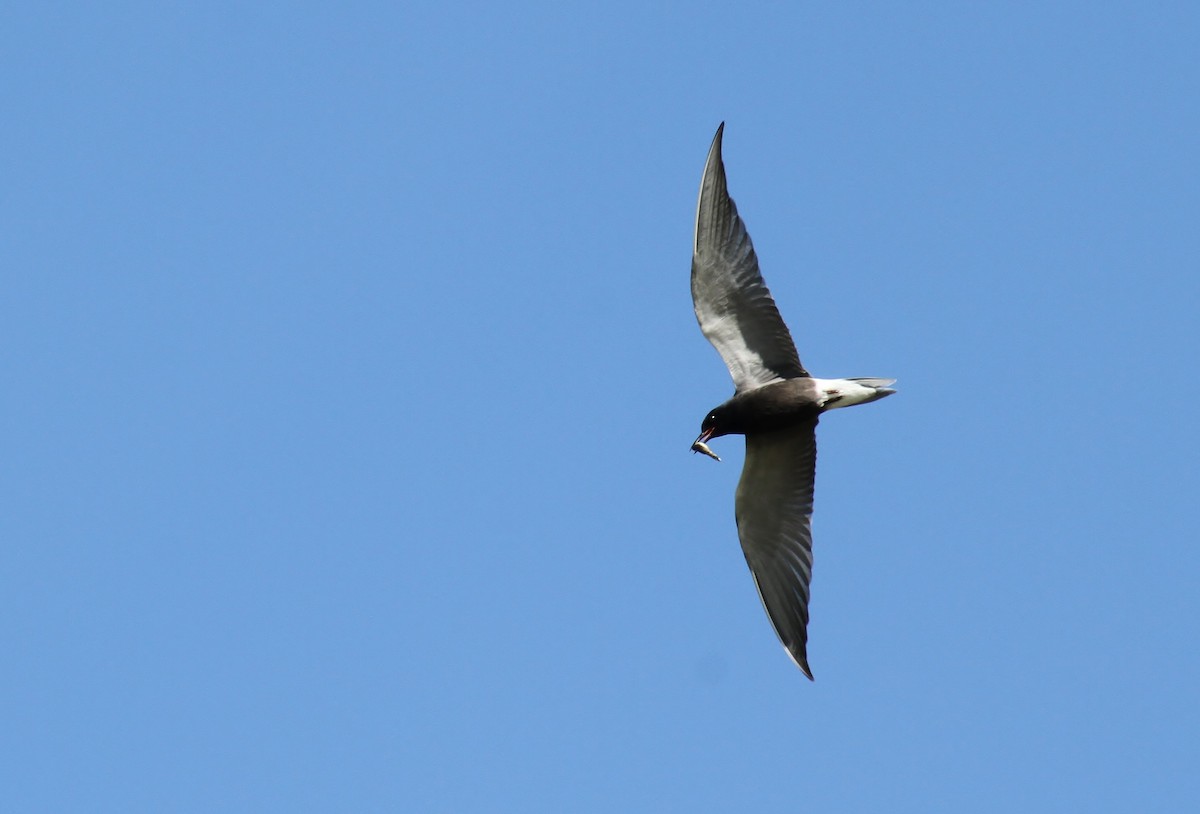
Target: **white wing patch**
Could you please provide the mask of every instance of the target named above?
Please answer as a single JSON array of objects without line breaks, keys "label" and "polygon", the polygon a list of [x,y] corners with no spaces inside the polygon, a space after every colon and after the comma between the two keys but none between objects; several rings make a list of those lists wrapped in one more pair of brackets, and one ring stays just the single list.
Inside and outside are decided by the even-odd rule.
[{"label": "white wing patch", "polygon": [[701,330],[725,362],[737,391],[752,389],[782,379],[779,375],[768,366],[759,353],[749,347],[736,319],[729,316],[718,316],[707,313],[707,309],[697,307]]}]

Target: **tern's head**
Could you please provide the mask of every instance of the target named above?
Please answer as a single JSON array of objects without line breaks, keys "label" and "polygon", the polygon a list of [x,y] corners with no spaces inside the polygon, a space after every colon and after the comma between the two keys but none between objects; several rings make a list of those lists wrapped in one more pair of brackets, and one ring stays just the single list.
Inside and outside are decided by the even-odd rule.
[{"label": "tern's head", "polygon": [[710,439],[740,432],[742,431],[738,419],[737,412],[733,405],[726,403],[712,410],[703,420],[701,426],[701,433],[697,440],[699,442],[706,442]]}]

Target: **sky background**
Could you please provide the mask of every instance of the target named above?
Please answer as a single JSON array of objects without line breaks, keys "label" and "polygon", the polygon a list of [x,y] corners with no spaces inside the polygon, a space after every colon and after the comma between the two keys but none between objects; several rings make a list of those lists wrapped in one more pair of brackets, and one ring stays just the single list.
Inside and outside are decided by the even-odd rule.
[{"label": "sky background", "polygon": [[[1200,340],[1200,9],[1194,3],[608,3],[38,3],[0,12],[0,383],[0,809],[13,812],[1189,811],[1200,805],[1197,350]],[[897,377],[898,396],[826,417],[820,426],[809,683],[784,655],[761,609],[736,539],[732,507],[743,442],[718,439],[723,464],[687,452],[705,413],[732,393],[728,374],[694,323],[688,281],[695,200],[706,151],[722,120],[730,188],[754,239],[766,279],[813,375]]]}]

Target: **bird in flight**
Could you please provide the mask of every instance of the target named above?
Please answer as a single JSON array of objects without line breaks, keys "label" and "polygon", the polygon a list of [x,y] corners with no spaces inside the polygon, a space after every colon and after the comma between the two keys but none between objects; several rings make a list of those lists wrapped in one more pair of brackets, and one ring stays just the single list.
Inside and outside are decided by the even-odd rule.
[{"label": "bird in flight", "polygon": [[732,433],[746,436],[745,462],[735,496],[735,516],[741,545],[762,602],[776,632],[790,657],[809,679],[813,678],[806,654],[809,593],[812,567],[811,528],[816,456],[816,424],[826,410],[872,402],[892,394],[893,379],[867,378],[821,379],[810,376],[801,363],[790,334],[761,275],[749,234],[728,192],[722,156],[723,122],[712,141],[703,173],[697,208],[691,281],[695,313],[704,336],[713,344],[728,368],[736,389],[732,397],[706,414],[692,449],[718,459],[706,442]]}]

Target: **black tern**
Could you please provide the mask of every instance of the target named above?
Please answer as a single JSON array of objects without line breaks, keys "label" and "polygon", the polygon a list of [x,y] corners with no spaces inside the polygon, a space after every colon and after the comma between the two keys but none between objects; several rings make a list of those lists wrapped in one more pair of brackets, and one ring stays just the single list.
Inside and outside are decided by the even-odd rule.
[{"label": "black tern", "polygon": [[722,156],[723,122],[713,139],[702,177],[697,208],[691,279],[694,308],[701,330],[726,363],[735,386],[734,396],[707,414],[692,449],[716,458],[705,442],[724,435],[739,434],[746,436],[746,456],[734,503],[739,539],[764,608],[789,656],[810,680],[813,676],[806,654],[808,613],[812,567],[811,530],[816,454],[815,430],[821,412],[871,402],[893,394],[894,379],[867,378],[815,379],[803,367],[790,334],[761,275],[749,234],[728,192]]}]

